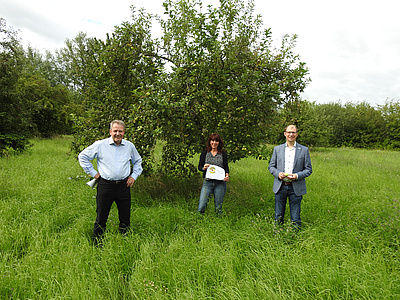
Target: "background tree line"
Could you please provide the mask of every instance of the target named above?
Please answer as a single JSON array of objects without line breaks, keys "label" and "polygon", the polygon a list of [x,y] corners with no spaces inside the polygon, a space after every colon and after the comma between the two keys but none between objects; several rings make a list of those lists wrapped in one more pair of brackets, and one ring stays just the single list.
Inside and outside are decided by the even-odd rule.
[{"label": "background tree line", "polygon": [[284,124],[292,123],[297,124],[300,129],[299,142],[316,147],[347,147],[396,150],[400,150],[400,133],[399,129],[400,123],[400,100],[386,100],[384,105],[373,106],[365,102],[355,103],[347,102],[343,104],[339,101],[323,104],[319,104],[299,99],[287,103],[274,114],[275,122],[271,123],[267,139],[268,143],[276,144],[282,141],[282,136],[281,134]]},{"label": "background tree line", "polygon": [[65,77],[64,70],[59,68],[56,57],[48,52],[44,55],[31,48],[24,49],[18,37],[18,32],[6,26],[6,21],[0,17],[0,156],[13,151],[18,152],[26,150],[29,145],[29,139],[34,136],[45,137],[50,137],[57,134],[72,134],[72,121],[70,117],[70,113],[79,113],[82,109],[75,97],[77,94],[71,91],[63,78]]},{"label": "background tree line", "polygon": [[[24,50],[14,31],[6,26],[5,20],[1,19],[0,62],[0,151],[25,149],[31,136],[49,137],[58,134],[74,134],[73,151],[78,152],[95,140],[107,136],[109,122],[113,119],[123,119],[127,125],[127,138],[135,143],[145,162],[145,170],[154,170],[153,149],[158,140],[163,141],[161,171],[178,176],[189,176],[196,170],[188,160],[201,150],[209,133],[218,132],[223,136],[232,161],[251,155],[258,157],[269,157],[262,145],[281,143],[285,124],[296,123],[302,132],[298,140],[309,146],[338,147],[342,146],[396,149],[400,147],[398,128],[400,118],[398,101],[387,101],[384,106],[373,107],[366,103],[357,104],[334,102],[327,104],[316,104],[301,99],[299,95],[310,82],[307,67],[294,52],[296,37],[284,36],[280,47],[272,47],[271,29],[263,29],[260,15],[255,15],[252,0],[246,4],[241,0],[221,0],[218,7],[209,6],[205,8],[200,0],[165,0],[164,4],[165,14],[161,17],[148,14],[144,11],[132,9],[132,19],[119,25],[103,40],[89,37],[82,32],[54,54],[48,52],[44,55],[30,48]],[[155,38],[151,35],[155,20],[162,31],[161,37]]]}]

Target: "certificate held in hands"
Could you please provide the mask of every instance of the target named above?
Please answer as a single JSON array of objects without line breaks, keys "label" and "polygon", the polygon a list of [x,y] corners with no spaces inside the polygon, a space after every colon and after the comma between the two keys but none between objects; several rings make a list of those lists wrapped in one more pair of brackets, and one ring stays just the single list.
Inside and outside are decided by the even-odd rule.
[{"label": "certificate held in hands", "polygon": [[224,180],[225,176],[225,170],[222,168],[218,166],[214,165],[210,165],[207,169],[206,175],[206,179]]}]

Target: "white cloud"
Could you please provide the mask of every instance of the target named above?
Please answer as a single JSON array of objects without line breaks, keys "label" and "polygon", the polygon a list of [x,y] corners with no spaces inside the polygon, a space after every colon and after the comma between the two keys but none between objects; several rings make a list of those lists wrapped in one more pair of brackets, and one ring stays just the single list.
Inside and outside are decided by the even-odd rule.
[{"label": "white cloud", "polygon": [[20,36],[25,43],[29,43],[32,47],[42,50],[44,49],[53,51],[57,48],[63,47],[66,39],[73,39],[80,32],[86,32],[90,36],[94,37],[105,38],[106,34],[113,31],[114,26],[119,25],[124,21],[129,20],[131,13],[130,6],[133,1],[125,0],[120,0],[112,2],[108,1],[80,0],[72,0],[68,1],[62,0],[53,1],[45,0],[0,0],[0,7],[2,7],[1,16],[6,19],[8,25],[20,29]]},{"label": "white cloud", "polygon": [[[310,69],[311,83],[303,94],[304,98],[317,103],[335,101],[367,101],[373,104],[382,103],[387,99],[400,99],[400,85],[397,80],[400,76],[400,28],[397,24],[397,1],[393,0],[370,1],[360,0],[338,0],[331,2],[316,0],[283,0],[279,1],[265,0],[254,0],[256,14],[262,14],[265,28],[271,28],[274,39],[279,42],[284,34],[298,34],[297,46],[295,50]],[[114,27],[124,21],[129,21],[131,14],[130,6],[143,7],[150,13],[162,14],[164,10],[162,6],[163,0],[120,0],[114,1],[92,0],[0,0],[0,16],[6,19],[8,25],[21,30],[20,36],[23,42],[41,50],[53,50],[64,46],[65,39],[73,39],[81,31],[93,37],[105,38],[106,33],[111,33]],[[204,0],[204,4],[217,3],[217,0]]]}]

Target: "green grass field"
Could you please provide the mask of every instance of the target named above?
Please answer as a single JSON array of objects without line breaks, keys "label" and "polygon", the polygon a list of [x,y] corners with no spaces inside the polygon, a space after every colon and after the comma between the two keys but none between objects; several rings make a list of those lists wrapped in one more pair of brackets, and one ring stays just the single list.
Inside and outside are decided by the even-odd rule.
[{"label": "green grass field", "polygon": [[400,152],[378,151],[355,149],[312,149],[311,156],[314,172],[307,180],[308,194],[303,198],[302,209],[303,230],[295,236],[288,225],[278,229],[273,226],[274,196],[271,189],[273,180],[267,169],[268,162],[246,159],[230,164],[231,177],[224,203],[224,217],[215,218],[211,202],[204,217],[195,215],[201,183],[200,175],[192,180],[179,180],[155,176],[151,178],[139,177],[132,190],[132,232],[126,236],[118,234],[118,215],[114,205],[111,212],[103,249],[92,246],[91,237],[95,213],[95,192],[85,184],[88,180],[74,157],[68,154],[70,140],[66,138],[50,140],[33,140],[34,146],[30,152],[19,156],[0,159],[0,299],[306,299],[400,299],[400,255],[399,251],[400,217]]}]

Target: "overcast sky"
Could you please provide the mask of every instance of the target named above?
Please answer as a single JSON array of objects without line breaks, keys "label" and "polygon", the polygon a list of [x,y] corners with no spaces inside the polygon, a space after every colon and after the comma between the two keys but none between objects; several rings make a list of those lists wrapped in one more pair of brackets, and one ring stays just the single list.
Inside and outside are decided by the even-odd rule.
[{"label": "overcast sky", "polygon": [[[365,0],[340,0],[332,1],[310,0],[254,0],[256,13],[262,15],[265,28],[271,28],[274,40],[278,43],[284,34],[298,34],[297,45],[295,51],[307,65],[310,71],[311,82],[302,95],[303,99],[320,103],[336,102],[336,101],[357,103],[363,100],[373,105],[382,104],[388,99],[400,100],[400,26],[398,22],[398,6],[396,0],[369,1]],[[20,30],[19,36],[24,45],[29,45],[41,51],[48,50],[53,51],[63,47],[66,39],[73,39],[80,31],[85,32],[91,37],[105,38],[106,33],[111,33],[114,27],[124,21],[129,21],[131,13],[130,6],[143,7],[150,13],[163,14],[163,0],[118,0],[112,1],[96,0],[0,0],[0,16],[6,20],[7,25]],[[207,0],[203,3],[214,3],[210,0]]]}]

